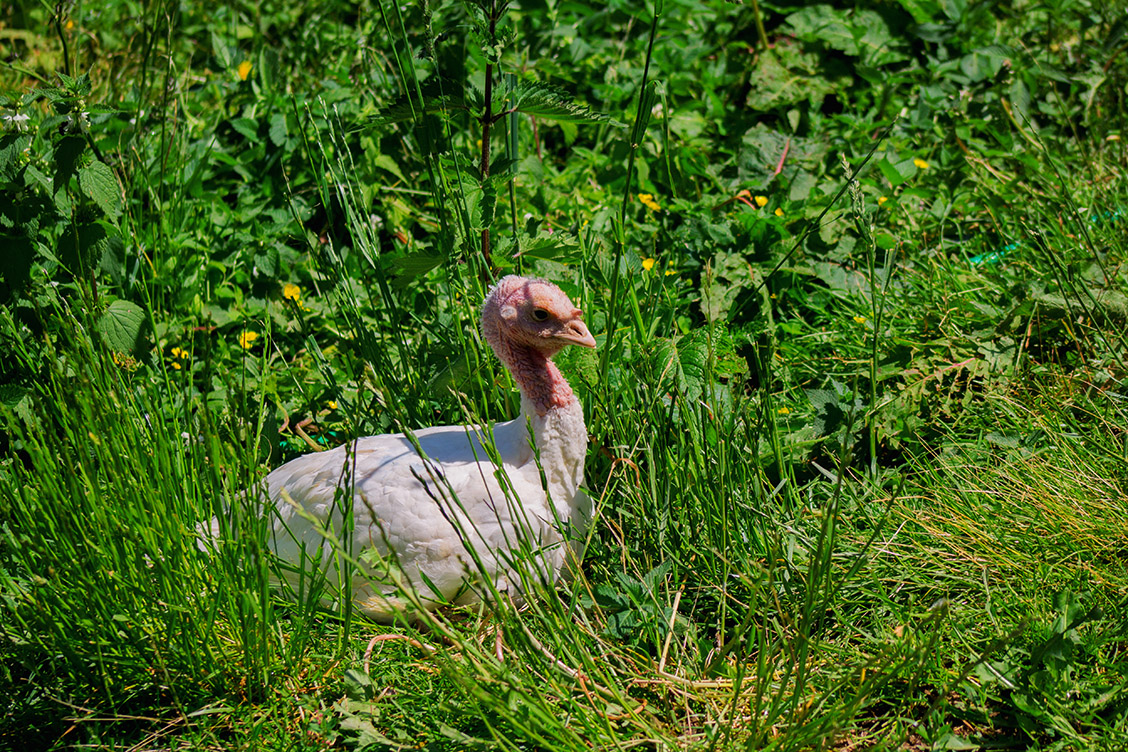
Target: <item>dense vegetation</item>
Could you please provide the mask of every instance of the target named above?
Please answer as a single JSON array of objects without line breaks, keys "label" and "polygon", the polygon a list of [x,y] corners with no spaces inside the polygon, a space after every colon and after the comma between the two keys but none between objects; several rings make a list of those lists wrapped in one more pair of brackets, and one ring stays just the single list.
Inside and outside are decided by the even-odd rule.
[{"label": "dense vegetation", "polygon": [[[1124,219],[1128,20],[1123,3],[931,0],[818,4],[471,0],[419,4],[106,2],[48,4],[19,1],[0,6],[0,744],[12,749],[607,749],[1120,749],[1128,733],[1128,228]],[[491,279],[512,269],[556,280],[584,310],[600,349],[562,355],[560,364],[584,401],[591,438],[587,482],[598,509],[580,578],[521,610],[441,614],[431,625],[376,626],[349,610],[273,591],[263,529],[240,490],[286,459],[357,435],[515,415],[516,392],[476,333],[477,308]],[[231,501],[242,533],[213,556],[198,550],[195,526]]]}]

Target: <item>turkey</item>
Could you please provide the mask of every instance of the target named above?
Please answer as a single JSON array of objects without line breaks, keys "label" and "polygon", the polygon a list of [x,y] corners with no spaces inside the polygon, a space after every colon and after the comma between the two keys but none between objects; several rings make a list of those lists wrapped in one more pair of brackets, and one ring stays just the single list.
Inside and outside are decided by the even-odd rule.
[{"label": "turkey", "polygon": [[351,500],[353,516],[352,553],[364,566],[352,579],[353,603],[372,618],[385,621],[418,609],[478,602],[489,597],[491,580],[497,591],[520,603],[531,577],[551,585],[567,569],[591,518],[591,503],[581,488],[588,440],[581,404],[551,358],[567,345],[595,348],[596,342],[582,320],[582,313],[557,286],[540,279],[506,276],[491,289],[481,309],[481,334],[521,389],[521,413],[516,419],[486,428],[473,425],[441,426],[403,434],[363,437],[331,451],[302,456],[271,472],[263,481],[274,511],[271,547],[296,570],[286,576],[295,587],[319,565],[337,585],[335,555],[325,538],[339,536],[343,526],[340,508]]}]

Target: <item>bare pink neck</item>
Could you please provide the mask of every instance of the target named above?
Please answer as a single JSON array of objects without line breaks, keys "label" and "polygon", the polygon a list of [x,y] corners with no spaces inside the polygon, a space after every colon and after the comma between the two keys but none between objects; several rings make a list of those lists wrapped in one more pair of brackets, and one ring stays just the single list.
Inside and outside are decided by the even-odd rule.
[{"label": "bare pink neck", "polygon": [[494,347],[497,355],[513,376],[523,395],[531,401],[539,416],[544,416],[552,409],[569,406],[576,401],[575,395],[556,365],[544,353],[529,347],[518,345]]}]

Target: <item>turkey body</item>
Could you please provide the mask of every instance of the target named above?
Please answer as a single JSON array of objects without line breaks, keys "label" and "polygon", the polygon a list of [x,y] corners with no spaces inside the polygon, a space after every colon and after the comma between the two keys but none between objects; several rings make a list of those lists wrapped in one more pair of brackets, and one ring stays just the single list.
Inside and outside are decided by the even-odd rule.
[{"label": "turkey body", "polygon": [[[589,524],[592,506],[581,488],[587,439],[580,403],[540,415],[526,403],[517,419],[495,424],[489,433],[475,426],[441,426],[412,432],[423,456],[403,433],[365,437],[330,451],[299,457],[269,474],[264,482],[275,509],[272,547],[282,560],[332,570],[334,550],[326,542],[326,530],[341,535],[346,505],[352,505],[351,551],[365,562],[351,581],[353,602],[371,617],[385,619],[414,609],[401,590],[409,586],[425,606],[462,605],[482,600],[490,591],[484,580],[519,602],[524,592],[523,577],[535,576],[550,585],[567,566]],[[515,555],[527,563],[523,566],[514,563]],[[491,460],[487,445],[497,449]],[[289,577],[296,587],[298,572]],[[340,578],[329,578],[338,587]]]},{"label": "turkey body", "polygon": [[321,577],[330,587],[326,600],[334,600],[331,590],[348,584],[353,604],[373,618],[387,620],[419,610],[489,600],[495,592],[520,603],[534,582],[550,585],[578,561],[579,543],[591,520],[591,503],[581,488],[588,440],[582,407],[551,358],[565,346],[595,347],[596,342],[582,321],[582,313],[557,286],[542,280],[510,276],[498,281],[482,305],[481,334],[522,391],[520,416],[485,429],[474,425],[433,427],[411,432],[360,438],[334,450],[300,457],[271,472],[263,482],[262,494],[269,502],[271,546],[283,563],[284,576],[299,593]]}]

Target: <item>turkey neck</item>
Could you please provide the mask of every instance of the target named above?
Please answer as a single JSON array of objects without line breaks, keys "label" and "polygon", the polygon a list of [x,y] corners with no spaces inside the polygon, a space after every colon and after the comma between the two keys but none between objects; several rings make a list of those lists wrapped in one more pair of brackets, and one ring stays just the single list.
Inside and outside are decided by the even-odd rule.
[{"label": "turkey neck", "polygon": [[591,509],[585,511],[572,505],[587,499],[580,492],[583,477],[588,438],[581,405],[558,368],[545,353],[530,347],[495,339],[491,343],[496,355],[512,374],[522,393],[522,425],[526,415],[532,428],[541,466],[545,471],[557,518],[570,524],[577,535],[582,535]]},{"label": "turkey neck", "polygon": [[580,492],[584,474],[585,457],[588,441],[582,406],[556,365],[543,353],[534,349],[514,348],[513,358],[505,361],[522,392],[522,417],[517,420],[523,425],[528,419],[537,451],[537,462],[544,472],[556,517],[561,521],[566,521],[579,535],[586,528],[588,512],[582,512],[575,506],[579,500],[587,499]]},{"label": "turkey neck", "polygon": [[568,383],[552,360],[542,352],[530,347],[519,345],[512,345],[508,348],[496,347],[495,351],[499,358],[506,366],[517,383],[523,395],[531,404],[539,416],[544,417],[551,411],[572,406],[578,402]]}]

